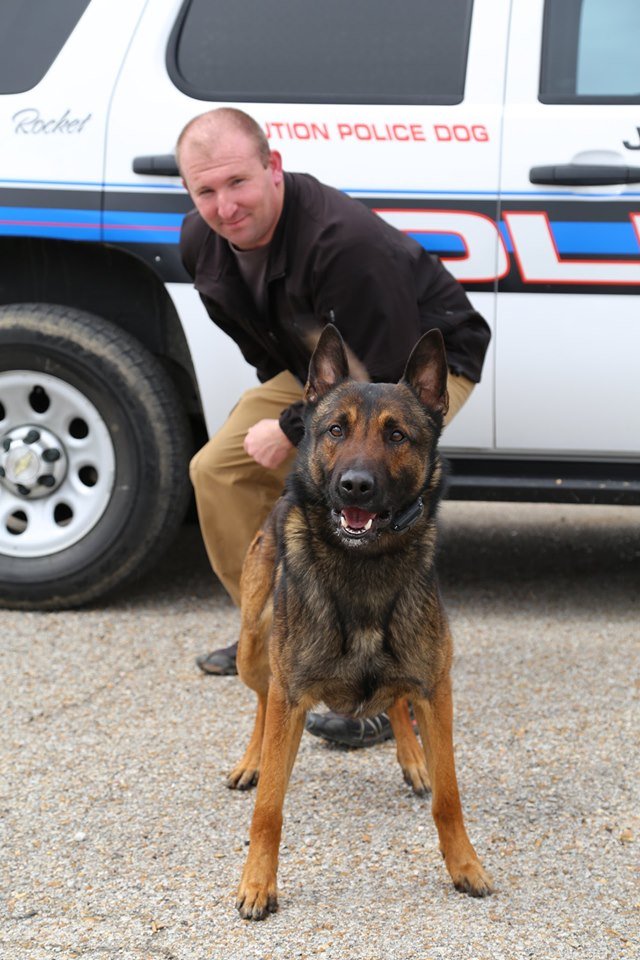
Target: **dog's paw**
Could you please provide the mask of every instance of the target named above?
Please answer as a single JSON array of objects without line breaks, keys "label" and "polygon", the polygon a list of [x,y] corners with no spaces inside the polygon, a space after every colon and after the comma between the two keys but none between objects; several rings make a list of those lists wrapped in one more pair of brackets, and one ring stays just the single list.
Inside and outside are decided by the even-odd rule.
[{"label": "dog's paw", "polygon": [[276,913],[278,905],[275,883],[261,884],[243,881],[237,894],[236,907],[242,918],[246,920],[263,920],[271,913]]},{"label": "dog's paw", "polygon": [[482,898],[491,895],[494,891],[494,887],[491,879],[482,866],[479,860],[473,859],[456,866],[447,865],[456,890],[474,897]]},{"label": "dog's paw", "polygon": [[254,765],[247,766],[242,760],[231,772],[227,778],[226,783],[227,787],[231,789],[243,790],[249,790],[257,784],[259,776],[259,769]]},{"label": "dog's paw", "polygon": [[431,791],[431,785],[429,775],[426,766],[422,761],[418,763],[410,763],[402,766],[402,771],[405,782],[411,787],[414,793],[420,796],[424,796]]}]

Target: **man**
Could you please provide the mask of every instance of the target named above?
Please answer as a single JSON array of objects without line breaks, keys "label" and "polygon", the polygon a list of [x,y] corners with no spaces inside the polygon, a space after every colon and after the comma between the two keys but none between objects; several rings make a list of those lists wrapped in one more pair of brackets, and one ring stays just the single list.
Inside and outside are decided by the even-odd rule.
[{"label": "man", "polygon": [[[255,367],[261,385],[243,394],[223,427],[193,458],[191,470],[202,534],[212,567],[237,605],[242,562],[250,542],[281,492],[303,432],[301,399],[312,349],[320,329],[328,322],[334,323],[373,381],[395,382],[401,375],[412,347],[423,332],[437,326],[444,335],[449,369],[449,421],[466,400],[479,378],[491,331],[471,305],[462,288],[436,258],[353,199],[305,174],[284,173],[280,154],[271,150],[261,127],[243,111],[222,107],[194,118],[181,132],[176,151],[180,172],[196,208],[185,217],[181,237],[182,259],[212,320],[235,340],[247,361]],[[330,713],[309,715],[308,730],[325,738],[357,746],[369,745],[392,736],[386,715],[361,722]],[[197,659],[203,672],[216,674],[235,674],[235,645]]]}]

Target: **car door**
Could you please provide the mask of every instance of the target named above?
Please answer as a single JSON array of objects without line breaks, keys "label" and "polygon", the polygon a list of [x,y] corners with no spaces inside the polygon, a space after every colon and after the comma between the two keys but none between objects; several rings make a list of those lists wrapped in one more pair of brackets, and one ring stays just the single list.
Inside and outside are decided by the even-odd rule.
[{"label": "car door", "polygon": [[630,457],[640,450],[640,397],[638,392],[637,359],[640,352],[640,60],[636,54],[640,35],[640,4],[635,0],[513,0],[506,96],[501,189],[501,222],[512,263],[510,273],[500,281],[496,344],[496,438],[499,451],[557,457]]},{"label": "car door", "polygon": [[24,4],[21,0],[4,0],[0,14],[0,121],[3,131],[0,182],[0,235],[94,241],[101,240],[101,208],[105,137],[110,99],[117,73],[144,0],[60,0],[54,4],[44,0]]},{"label": "car door", "polygon": [[[282,153],[286,169],[307,172],[351,194],[441,256],[451,271],[466,285],[473,303],[493,326],[497,276],[506,269],[506,251],[496,224],[502,110],[509,0],[461,0],[452,5],[433,0],[406,0],[398,6],[382,0],[355,0],[351,3],[278,0],[231,5],[217,0],[158,0],[148,8],[134,39],[114,94],[107,146],[105,225],[107,239],[132,249],[164,277],[181,318],[191,350],[209,429],[214,430],[247,380],[237,352],[212,326],[181,268],[177,252],[179,221],[190,202],[174,178],[153,174],[153,159],[170,153],[183,125],[193,116],[217,105],[235,105],[255,117],[264,127],[272,147]],[[455,449],[492,449],[494,437],[492,346],[479,388],[446,438]],[[136,157],[152,158],[138,164],[135,175],[131,167]]]}]

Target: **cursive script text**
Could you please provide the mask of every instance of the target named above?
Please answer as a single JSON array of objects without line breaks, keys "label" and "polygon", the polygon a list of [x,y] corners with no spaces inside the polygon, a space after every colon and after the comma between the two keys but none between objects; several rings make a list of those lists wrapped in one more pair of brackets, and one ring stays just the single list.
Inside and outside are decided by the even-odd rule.
[{"label": "cursive script text", "polygon": [[66,110],[59,118],[44,119],[37,108],[25,108],[14,114],[12,119],[15,125],[14,132],[18,134],[42,134],[49,135],[58,133],[63,134],[81,133],[91,118],[92,114],[88,114],[84,117],[72,117],[70,108]]}]

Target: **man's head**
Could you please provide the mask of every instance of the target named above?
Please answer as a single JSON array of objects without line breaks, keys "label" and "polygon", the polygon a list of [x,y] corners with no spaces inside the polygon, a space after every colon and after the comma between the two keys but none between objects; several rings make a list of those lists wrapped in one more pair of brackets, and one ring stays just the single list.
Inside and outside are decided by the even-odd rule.
[{"label": "man's head", "polygon": [[211,229],[240,249],[254,249],[270,242],[282,210],[284,195],[284,183],[281,157],[277,152],[271,151],[263,131],[253,119],[242,111],[230,108],[221,108],[197,116],[186,125],[179,137],[176,150],[177,161],[185,185],[199,213]]}]

